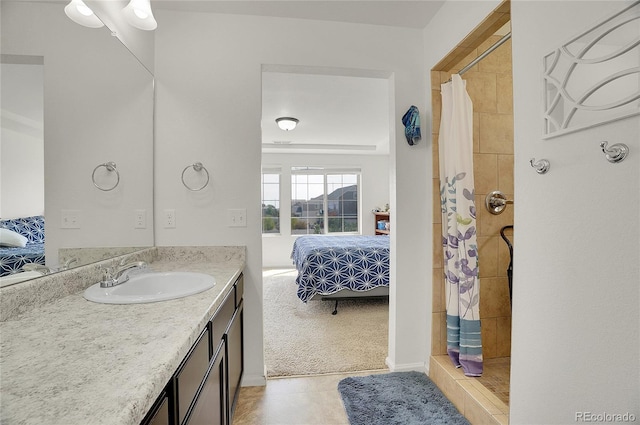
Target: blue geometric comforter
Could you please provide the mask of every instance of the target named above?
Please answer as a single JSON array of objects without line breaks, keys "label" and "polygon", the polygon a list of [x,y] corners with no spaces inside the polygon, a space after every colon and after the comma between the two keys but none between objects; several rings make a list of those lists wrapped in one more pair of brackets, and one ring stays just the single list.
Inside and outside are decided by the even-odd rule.
[{"label": "blue geometric comforter", "polygon": [[32,216],[19,218],[0,220],[0,227],[19,233],[28,239],[25,247],[0,247],[0,276],[3,276],[20,271],[25,264],[30,263],[45,264],[45,225],[44,216]]},{"label": "blue geometric comforter", "polygon": [[3,276],[20,271],[24,265],[30,263],[45,264],[45,258],[44,243],[29,243],[24,247],[0,247],[0,276]]},{"label": "blue geometric comforter", "polygon": [[389,285],[389,236],[369,236],[356,235],[352,236],[299,236],[294,243],[291,256],[298,272],[296,282],[298,286],[297,295],[305,303],[316,294],[329,295],[344,289],[349,289],[355,291],[367,291],[377,287]]}]

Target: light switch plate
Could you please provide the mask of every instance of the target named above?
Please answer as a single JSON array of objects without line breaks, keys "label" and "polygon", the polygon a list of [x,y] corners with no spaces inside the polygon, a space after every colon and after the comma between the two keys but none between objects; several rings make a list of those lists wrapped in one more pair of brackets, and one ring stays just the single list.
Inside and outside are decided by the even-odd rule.
[{"label": "light switch plate", "polygon": [[246,227],[246,209],[228,209],[228,227]]},{"label": "light switch plate", "polygon": [[66,229],[79,229],[81,226],[81,210],[61,210],[61,228]]}]

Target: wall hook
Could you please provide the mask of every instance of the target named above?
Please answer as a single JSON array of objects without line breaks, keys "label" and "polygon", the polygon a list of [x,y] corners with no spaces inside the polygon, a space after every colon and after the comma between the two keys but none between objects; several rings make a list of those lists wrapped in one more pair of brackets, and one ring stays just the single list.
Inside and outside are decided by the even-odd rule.
[{"label": "wall hook", "polygon": [[615,144],[608,147],[608,141],[601,141],[600,146],[607,160],[612,163],[618,163],[624,160],[628,154],[629,150],[628,146],[626,144],[620,143]]},{"label": "wall hook", "polygon": [[530,164],[535,170],[538,174],[544,174],[548,172],[550,168],[550,163],[549,161],[545,159],[541,159],[537,161],[536,162],[535,158],[531,158],[529,162],[530,162]]}]

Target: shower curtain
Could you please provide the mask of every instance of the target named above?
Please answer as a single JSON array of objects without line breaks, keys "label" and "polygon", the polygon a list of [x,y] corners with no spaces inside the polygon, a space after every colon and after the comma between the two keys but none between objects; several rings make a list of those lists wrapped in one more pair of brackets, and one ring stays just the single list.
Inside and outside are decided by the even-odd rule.
[{"label": "shower curtain", "polygon": [[441,85],[442,107],[439,143],[440,187],[442,219],[442,240],[443,246],[447,320],[447,353],[456,367],[462,367],[466,376],[480,376],[483,370],[479,310],[478,251],[476,233],[476,211],[474,199],[473,156],[473,116],[472,103],[465,87],[465,82],[458,74],[454,74],[451,81]]}]

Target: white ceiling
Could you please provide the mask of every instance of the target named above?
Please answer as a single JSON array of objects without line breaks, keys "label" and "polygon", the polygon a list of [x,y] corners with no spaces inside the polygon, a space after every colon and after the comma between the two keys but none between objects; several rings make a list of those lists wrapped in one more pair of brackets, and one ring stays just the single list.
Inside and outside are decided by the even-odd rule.
[{"label": "white ceiling", "polygon": [[[385,78],[308,74],[277,72],[263,72],[262,77],[263,88],[262,123],[262,142],[263,152],[270,153],[281,152],[329,153],[389,154],[389,80]],[[276,125],[275,118],[289,116],[299,119],[298,127],[291,131],[283,131]]]},{"label": "white ceiling", "polygon": [[320,20],[415,28],[424,28],[442,5],[444,0],[328,0],[323,1],[311,0],[286,0],[282,1],[264,0],[235,0],[229,1],[219,0],[152,0],[152,9],[159,9],[264,16]]},{"label": "white ceiling", "polygon": [[[263,73],[262,134],[262,151],[266,153],[298,153],[389,154],[389,123],[390,119],[388,78],[380,75],[337,75],[329,70],[311,70],[301,68],[297,70],[273,70]],[[293,18],[415,28],[424,28],[444,2],[433,0],[406,1],[402,0],[375,0],[371,1],[337,0],[324,1],[302,0],[276,1],[265,0],[251,1],[246,0],[224,1],[152,0],[152,7],[156,9]],[[284,116],[290,116],[301,120],[295,130],[286,132],[277,127],[275,119]]]}]

